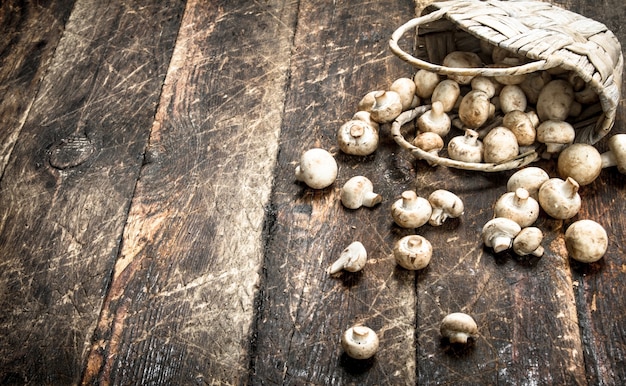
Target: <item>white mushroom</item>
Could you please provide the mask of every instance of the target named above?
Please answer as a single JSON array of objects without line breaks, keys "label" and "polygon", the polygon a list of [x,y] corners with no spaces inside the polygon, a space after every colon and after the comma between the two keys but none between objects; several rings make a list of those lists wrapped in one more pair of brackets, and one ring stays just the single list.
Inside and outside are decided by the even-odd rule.
[{"label": "white mushroom", "polygon": [[510,130],[503,126],[499,126],[489,131],[489,133],[483,138],[483,158],[485,162],[492,163],[498,163],[506,161],[516,157],[519,153],[519,146],[515,134]]},{"label": "white mushroom", "polygon": [[434,191],[429,195],[428,200],[430,202],[432,209],[432,214],[428,223],[433,226],[440,226],[449,218],[456,218],[460,216],[464,213],[464,205],[462,200],[455,194],[449,191],[443,189],[439,189]]},{"label": "white mushroom", "polygon": [[513,240],[521,230],[520,225],[514,221],[507,218],[497,217],[490,220],[483,226],[482,233],[482,238],[485,246],[493,248],[494,252],[498,253],[510,248],[511,248]]},{"label": "white mushroom", "polygon": [[451,124],[451,120],[444,110],[442,102],[438,101],[433,101],[431,107],[431,109],[420,116],[417,120],[418,129],[422,132],[433,132],[437,134],[441,137],[445,137],[450,130]]},{"label": "white mushroom", "polygon": [[460,104],[458,114],[461,121],[465,126],[471,129],[477,129],[487,122],[488,119],[494,115],[495,110],[495,106],[491,103],[490,99],[485,92],[477,90],[472,90],[463,97]]},{"label": "white mushroom", "polygon": [[337,136],[338,145],[343,152],[347,154],[364,156],[371,154],[377,149],[379,140],[379,124],[370,119],[370,113],[365,111],[359,111],[354,115],[352,119],[340,126]]},{"label": "white mushroom", "polygon": [[515,253],[520,256],[533,255],[540,258],[544,253],[544,249],[541,245],[543,238],[543,233],[538,227],[527,227],[522,229],[513,241],[513,245],[512,246]]},{"label": "white mushroom", "polygon": [[602,168],[602,159],[601,155],[595,147],[589,144],[575,143],[566,148],[559,154],[557,164],[557,169],[560,177],[564,179],[571,177],[581,186],[587,185],[591,183],[600,175]]},{"label": "white mushroom", "polygon": [[528,114],[519,110],[514,110],[505,114],[503,118],[502,125],[512,131],[515,136],[519,146],[530,146],[536,141],[536,128]]},{"label": "white mushroom", "polygon": [[371,328],[361,325],[355,325],[346,330],[342,336],[341,344],[346,354],[352,358],[361,360],[370,358],[378,352],[379,344],[379,339],[376,333]]},{"label": "white mushroom", "polygon": [[[441,151],[444,146],[444,142],[441,136],[433,132],[419,132],[416,136],[413,141],[413,145],[419,148],[428,153],[438,156],[439,151]],[[433,162],[428,161],[429,164],[433,165]]]},{"label": "white mushroom", "polygon": [[572,86],[568,81],[561,79],[557,79],[551,81],[544,86],[539,94],[536,107],[538,116],[542,122],[550,120],[559,121],[564,121],[568,116],[574,100],[574,91]]},{"label": "white mushroom", "polygon": [[359,102],[357,108],[357,110],[371,112],[371,111],[373,107],[376,102],[375,95],[379,94],[380,93],[385,91],[381,90],[374,90],[376,91],[371,91],[366,94]]},{"label": "white mushroom", "polygon": [[602,168],[616,166],[620,173],[626,173],[626,134],[616,134],[608,139],[609,151],[600,154],[594,146],[587,144],[578,143],[570,145],[560,153],[558,158],[557,167],[559,174],[562,178],[572,177],[582,186],[591,183],[600,175]]},{"label": "white mushroom", "polygon": [[356,176],[349,179],[344,185],[341,190],[340,199],[342,203],[346,208],[353,209],[357,209],[363,206],[368,207],[372,207],[382,202],[382,195],[373,192],[373,184],[367,177],[361,176]]},{"label": "white mushroom", "polygon": [[456,312],[448,315],[443,319],[440,325],[440,332],[443,337],[448,339],[450,343],[457,344],[466,344],[469,338],[475,338],[478,333],[478,328],[476,323],[470,315],[460,312]]},{"label": "white mushroom", "polygon": [[475,130],[467,129],[464,136],[456,136],[451,139],[450,140],[447,147],[448,155],[452,160],[477,163],[482,162],[483,158],[483,143],[478,139],[479,135]]},{"label": "white mushroom", "polygon": [[423,99],[431,98],[432,95],[435,88],[440,81],[439,75],[434,72],[422,69],[421,69],[416,72],[413,79],[416,87],[416,95]]},{"label": "white mushroom", "polygon": [[505,85],[499,94],[500,108],[504,114],[516,110],[525,111],[527,106],[527,99],[523,91],[520,86],[514,85]]},{"label": "white mushroom", "polygon": [[409,235],[402,238],[395,243],[393,251],[393,254],[397,264],[408,270],[419,270],[425,268],[430,262],[432,255],[432,245],[427,239],[419,235]]},{"label": "white mushroom", "polygon": [[[444,66],[455,68],[476,68],[482,66],[482,61],[478,55],[472,52],[456,51],[452,51],[445,56],[442,62],[443,67]],[[472,75],[449,75],[448,77],[454,80],[460,84],[466,85],[469,84],[474,76]]]},{"label": "white mushroom", "polygon": [[619,172],[626,175],[626,134],[617,134],[612,136],[608,140],[608,144],[610,151],[606,152],[602,154],[602,167],[609,167],[616,166]]},{"label": "white mushroom", "polygon": [[575,131],[572,125],[565,121],[547,120],[540,123],[536,130],[537,132],[537,141],[546,144],[546,157],[549,157],[558,153],[573,142],[575,138]]},{"label": "white mushroom", "polygon": [[311,188],[316,189],[323,189],[331,185],[336,179],[338,171],[338,166],[333,156],[326,150],[318,148],[312,148],[303,153],[300,160],[300,164],[295,168],[295,176],[298,181],[301,181]]},{"label": "white mushroom", "polygon": [[505,193],[499,197],[494,206],[494,217],[504,217],[512,220],[519,224],[523,228],[531,226],[537,219],[540,212],[540,208],[538,203],[534,198],[530,197],[529,192],[523,188],[519,188],[512,192]]},{"label": "white mushroom", "polygon": [[427,199],[417,196],[416,192],[409,190],[402,193],[400,198],[392,204],[391,213],[395,223],[399,226],[405,228],[417,228],[427,223],[432,214],[432,208]]},{"label": "white mushroom", "polygon": [[472,79],[471,84],[472,89],[484,92],[488,98],[492,99],[495,95],[499,94],[501,89],[502,89],[502,85],[495,81],[493,78],[484,76],[477,76]]},{"label": "white mushroom", "polygon": [[512,192],[516,191],[519,188],[523,188],[528,191],[529,195],[536,200],[538,199],[538,192],[542,184],[550,178],[547,172],[539,167],[531,166],[524,168],[517,171],[507,180],[507,191]]},{"label": "white mushroom", "polygon": [[565,233],[565,243],[568,254],[571,258],[580,262],[587,263],[595,262],[602,258],[606,252],[608,247],[608,237],[606,231],[601,225],[594,221],[584,219],[572,223],[567,229]]},{"label": "white mushroom", "polygon": [[539,95],[544,86],[551,81],[551,77],[549,73],[545,71],[539,71],[532,73],[528,74],[523,81],[519,85],[523,90],[528,102],[533,105],[537,103]]},{"label": "white mushroom", "polygon": [[364,246],[361,242],[357,241],[353,242],[344,249],[337,260],[328,268],[328,274],[335,274],[343,270],[350,272],[358,272],[365,267],[367,260],[367,252]]},{"label": "white mushroom", "polygon": [[375,102],[371,109],[370,113],[373,120],[379,123],[387,123],[392,121],[403,111],[403,107],[400,95],[396,92],[392,91],[380,91],[374,94]]},{"label": "white mushroom", "polygon": [[579,185],[573,178],[568,177],[565,181],[559,178],[552,178],[545,182],[541,187],[538,194],[538,201],[542,209],[550,216],[556,219],[565,220],[574,217],[579,211],[581,207],[581,199],[578,193]]},{"label": "white mushroom", "polygon": [[416,95],[415,94],[416,90],[416,86],[413,80],[409,78],[398,78],[393,82],[389,88],[389,90],[397,93],[400,97],[401,102],[402,106],[402,110],[406,110],[410,108]]},{"label": "white mushroom", "polygon": [[446,79],[437,84],[434,90],[431,98],[431,102],[439,101],[443,104],[443,108],[446,113],[452,110],[456,104],[460,96],[460,88],[458,83],[450,79]]}]

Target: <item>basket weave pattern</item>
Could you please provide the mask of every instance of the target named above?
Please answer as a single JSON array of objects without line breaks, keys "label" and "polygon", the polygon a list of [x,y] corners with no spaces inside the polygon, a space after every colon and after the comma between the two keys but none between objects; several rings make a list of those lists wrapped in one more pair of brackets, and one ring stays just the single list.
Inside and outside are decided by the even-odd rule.
[{"label": "basket weave pattern", "polygon": [[[444,75],[457,74],[494,76],[506,74],[526,73],[558,67],[575,73],[599,95],[601,109],[595,122],[577,132],[576,141],[594,144],[607,134],[613,126],[620,97],[624,62],[620,44],[612,32],[603,24],[551,4],[537,1],[461,0],[452,0],[433,3],[426,8],[421,17],[409,21],[395,32],[390,42],[391,49],[397,56],[417,67],[433,71]],[[456,50],[478,51],[480,42],[499,47],[527,58],[528,64],[502,69],[487,68],[465,69],[453,69],[438,64],[446,53]],[[418,27],[418,35],[424,59],[416,58],[400,49],[396,41],[406,32]]]}]

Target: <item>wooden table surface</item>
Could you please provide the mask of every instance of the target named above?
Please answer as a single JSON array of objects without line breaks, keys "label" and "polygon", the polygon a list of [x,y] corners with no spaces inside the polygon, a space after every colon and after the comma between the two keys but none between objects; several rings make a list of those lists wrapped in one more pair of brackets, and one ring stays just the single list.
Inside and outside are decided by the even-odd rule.
[{"label": "wooden table surface", "polygon": [[[372,156],[356,157],[342,154],[336,143],[336,129],[354,114],[358,100],[370,90],[387,88],[394,79],[414,74],[414,69],[391,54],[387,42],[393,30],[419,12],[425,1],[208,1],[52,0],[48,2],[9,0],[0,4],[0,383],[39,385],[87,384],[152,385],[277,385],[410,384],[619,385],[626,377],[626,259],[623,248],[626,176],[606,168],[596,182],[581,188],[582,210],[573,220],[552,220],[542,213],[536,225],[546,232],[544,257],[532,259],[494,253],[482,245],[479,234],[511,172],[479,173],[428,166],[397,146],[383,125],[380,148]],[[394,226],[388,208],[403,190],[414,189],[422,196],[440,188],[455,192],[465,201],[466,214],[441,226],[407,230]],[[568,259],[562,234],[571,221],[584,218],[596,220],[608,230],[609,249],[602,261],[584,266]],[[294,170],[302,151],[312,147],[328,148],[339,162],[339,177],[333,187],[315,191],[294,180]],[[626,41],[624,0],[560,0],[551,2],[606,24],[622,42]],[[394,241],[413,232],[428,237],[435,249],[430,266],[416,273],[397,267],[391,254]],[[354,323],[365,323],[380,334],[380,351],[369,361],[350,360],[339,346],[341,332]],[[468,349],[454,348],[440,338],[438,328],[444,314],[464,311],[476,318],[480,334]],[[357,174],[368,176],[385,201],[371,209],[345,210],[339,202],[339,189],[347,179]],[[346,245],[355,240],[361,240],[370,254],[363,272],[330,277],[325,270]],[[626,132],[623,99],[613,132]],[[555,177],[553,162],[542,165]]]}]

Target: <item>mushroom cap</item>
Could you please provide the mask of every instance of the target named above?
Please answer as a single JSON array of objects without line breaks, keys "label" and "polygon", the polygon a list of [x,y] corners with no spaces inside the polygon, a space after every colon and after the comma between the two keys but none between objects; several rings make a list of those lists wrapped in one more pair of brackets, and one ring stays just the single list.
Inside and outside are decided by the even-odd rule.
[{"label": "mushroom cap", "polygon": [[465,126],[471,129],[476,129],[482,126],[489,118],[492,112],[492,105],[488,96],[485,92],[478,90],[471,90],[462,98],[458,113],[461,121]]},{"label": "mushroom cap", "polygon": [[443,109],[443,105],[441,101],[433,101],[431,107],[431,109],[420,116],[417,120],[418,129],[422,132],[433,132],[443,137],[447,135],[451,127],[451,119],[445,112]]},{"label": "mushroom cap", "polygon": [[550,178],[547,172],[541,168],[533,166],[529,166],[515,172],[507,181],[507,191],[514,191],[520,187],[526,189],[529,193],[530,196],[537,200],[538,196],[538,192],[542,184]]},{"label": "mushroom cap", "polygon": [[616,164],[618,171],[623,174],[626,174],[626,134],[618,134],[611,136],[608,140],[608,145]]},{"label": "mushroom cap", "polygon": [[460,96],[460,87],[458,83],[453,80],[449,79],[445,79],[438,83],[433,92],[431,98],[431,102],[439,101],[442,102],[445,113],[452,110]]},{"label": "mushroom cap", "polygon": [[[474,52],[456,51],[452,51],[445,56],[442,62],[443,66],[458,68],[476,68],[482,66],[482,61],[478,55]],[[460,84],[468,85],[474,77],[473,75],[449,75],[448,77],[454,80]]]},{"label": "mushroom cap", "polygon": [[523,228],[513,241],[513,249],[516,254],[520,256],[525,256],[531,254],[540,257],[544,254],[544,248],[540,246],[543,239],[543,232],[539,228],[530,226],[529,227]]},{"label": "mushroom cap", "polygon": [[499,92],[502,87],[499,83],[494,80],[493,78],[484,76],[477,76],[472,79],[471,84],[472,89],[475,90],[484,91],[488,98],[492,98]]},{"label": "mushroom cap", "polygon": [[482,236],[485,246],[493,248],[496,253],[501,252],[511,247],[513,240],[521,230],[520,225],[511,219],[501,217],[497,217],[488,221],[483,227],[482,232]]},{"label": "mushroom cap", "polygon": [[507,128],[502,126],[498,126],[489,131],[489,133],[483,138],[483,157],[485,162],[494,163],[504,162],[513,158],[519,154],[519,146],[515,134]]},{"label": "mushroom cap", "polygon": [[561,79],[555,79],[546,84],[539,93],[536,106],[538,115],[541,121],[553,120],[562,121],[568,117],[574,98],[574,93],[573,86],[567,80]]},{"label": "mushroom cap", "polygon": [[300,162],[295,171],[296,179],[303,182],[311,188],[316,189],[323,189],[331,185],[336,179],[338,171],[338,166],[333,156],[326,150],[319,148],[312,148],[303,153],[301,157]]},{"label": "mushroom cap", "polygon": [[575,143],[562,150],[558,156],[557,167],[558,173],[561,178],[565,179],[569,177],[573,178],[581,186],[587,185],[591,183],[600,175],[602,168],[602,159],[601,155],[595,147],[589,144]]},{"label": "mushroom cap", "polygon": [[475,130],[467,129],[464,135],[451,138],[447,147],[448,155],[451,159],[466,162],[480,163],[483,159],[484,144],[478,138],[479,135]]},{"label": "mushroom cap", "polygon": [[337,260],[329,267],[328,272],[330,274],[334,274],[342,270],[345,270],[349,272],[357,272],[364,268],[367,261],[367,252],[363,244],[358,241],[353,242],[344,249]]},{"label": "mushroom cap", "polygon": [[568,254],[571,258],[580,262],[587,263],[596,262],[604,256],[608,247],[608,237],[605,229],[598,223],[592,220],[584,219],[572,223],[567,229],[565,233],[565,243]]},{"label": "mushroom cap", "polygon": [[551,75],[546,71],[538,71],[526,75],[523,81],[518,85],[521,87],[525,94],[529,103],[536,104],[538,100],[538,97],[541,91],[546,84],[551,81]]},{"label": "mushroom cap", "polygon": [[437,73],[423,69],[421,69],[416,72],[413,79],[416,86],[416,95],[423,99],[430,98],[432,95],[435,88],[440,81],[439,75]]},{"label": "mushroom cap", "polygon": [[341,340],[341,344],[346,354],[355,359],[367,359],[373,356],[378,351],[379,345],[379,339],[376,333],[371,328],[361,325],[355,325],[346,330],[342,336]]},{"label": "mushroom cap", "polygon": [[413,141],[413,145],[427,152],[437,152],[443,149],[444,145],[444,142],[442,138],[439,134],[432,132],[419,132],[416,136]]},{"label": "mushroom cap", "polygon": [[372,108],[376,102],[375,95],[379,94],[380,93],[385,91],[383,90],[375,90],[369,92],[362,97],[357,106],[358,111],[363,111],[370,112]]},{"label": "mushroom cap", "polygon": [[367,177],[361,176],[356,176],[349,179],[344,185],[341,190],[340,199],[344,206],[349,209],[357,209],[363,206],[371,207],[381,202],[382,202],[382,196],[373,192],[373,184]]},{"label": "mushroom cap", "polygon": [[340,126],[337,136],[338,145],[343,152],[347,154],[364,156],[371,154],[377,149],[379,141],[378,127],[375,127],[363,120],[359,119],[351,119]]},{"label": "mushroom cap", "polygon": [[519,145],[522,146],[528,146],[533,144],[536,139],[536,130],[529,116],[525,112],[518,110],[514,110],[505,114],[503,118],[502,125],[512,131],[516,138]]},{"label": "mushroom cap", "polygon": [[522,89],[517,85],[505,85],[502,89],[499,95],[500,104],[502,112],[505,114],[515,110],[520,111],[525,111],[527,106],[527,99]]},{"label": "mushroom cap", "polygon": [[417,228],[427,223],[432,214],[432,208],[428,200],[422,197],[418,197],[414,191],[409,190],[402,193],[401,198],[393,203],[391,209],[391,213],[395,223],[399,226],[405,228]]},{"label": "mushroom cap", "polygon": [[513,192],[509,192],[505,193],[499,197],[494,206],[494,215],[497,217],[504,217],[512,220],[519,224],[523,228],[531,226],[538,218],[540,211],[540,207],[538,203],[534,198],[530,197],[529,192],[523,188],[518,188]]},{"label": "mushroom cap", "polygon": [[573,142],[575,138],[575,130],[571,124],[565,121],[549,120],[540,123],[537,129],[537,140],[542,143],[549,144],[547,143],[568,144]]},{"label": "mushroom cap", "polygon": [[541,207],[547,214],[553,218],[563,220],[574,217],[579,211],[581,207],[581,199],[578,193],[579,185],[574,179],[569,177],[565,180],[558,178],[551,178],[542,185],[538,194],[538,201]]},{"label": "mushroom cap", "polygon": [[439,226],[443,224],[447,218],[456,218],[460,216],[464,213],[464,203],[457,195],[449,191],[443,189],[439,189],[434,191],[429,195],[428,200],[430,202],[432,209],[432,213],[428,224],[435,226]]},{"label": "mushroom cap", "polygon": [[410,108],[412,103],[415,96],[416,88],[415,82],[409,78],[403,77],[397,79],[393,81],[389,88],[390,91],[395,91],[400,97],[401,102],[403,111]]},{"label": "mushroom cap", "polygon": [[398,240],[394,246],[393,253],[395,259],[398,265],[408,270],[419,270],[425,268],[430,262],[432,255],[432,245],[427,239],[419,235],[409,235]]},{"label": "mushroom cap", "polygon": [[444,317],[440,325],[440,332],[443,337],[448,339],[452,343],[460,343],[464,344],[468,342],[468,338],[477,336],[478,332],[477,324],[471,316],[467,314],[459,312],[455,312]]},{"label": "mushroom cap", "polygon": [[373,120],[379,123],[387,123],[393,121],[402,112],[403,108],[401,97],[397,92],[389,90],[390,91],[381,91],[374,94],[375,102],[370,111],[371,117]]}]

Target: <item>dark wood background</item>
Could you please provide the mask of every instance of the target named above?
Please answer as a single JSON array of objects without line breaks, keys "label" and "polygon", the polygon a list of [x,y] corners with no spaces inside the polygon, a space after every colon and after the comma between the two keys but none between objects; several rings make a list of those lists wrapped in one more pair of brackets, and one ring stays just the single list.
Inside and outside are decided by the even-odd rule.
[{"label": "dark wood background", "polygon": [[[336,145],[335,130],[355,112],[357,102],[368,91],[387,88],[395,78],[412,75],[414,70],[391,54],[386,44],[393,30],[416,14],[428,1],[138,1],[52,0],[48,2],[9,0],[0,5],[0,384],[87,384],[336,385],[343,384],[545,384],[618,385],[626,378],[626,258],[623,251],[626,178],[614,169],[604,170],[599,180],[581,189],[583,209],[573,220],[557,221],[542,215],[537,223],[546,233],[546,254],[539,260],[495,255],[483,246],[478,235],[511,173],[484,174],[428,167],[398,148],[383,125],[379,151],[362,159],[342,154]],[[403,190],[412,188],[423,196],[438,188],[451,189],[465,200],[466,212],[461,219],[417,230],[435,246],[432,263],[418,274],[397,268],[390,253],[395,240],[411,232],[394,226],[388,208]],[[592,218],[606,226],[611,244],[605,258],[585,266],[566,259],[563,231],[575,218]],[[333,151],[339,164],[339,178],[332,187],[316,192],[295,181],[293,172],[301,152],[315,146]],[[624,0],[561,0],[552,2],[606,24],[623,43],[626,39]],[[339,346],[341,332],[358,321],[378,331],[382,346],[372,361],[349,360]],[[452,348],[439,338],[438,325],[444,315],[457,310],[472,314],[479,325],[480,337],[467,349]],[[368,176],[385,201],[374,209],[345,210],[338,201],[339,189],[348,178],[359,174]],[[360,239],[369,251],[368,265],[361,273],[329,277],[324,271],[346,245]],[[613,132],[626,132],[626,117],[622,100]],[[543,166],[554,176],[554,166],[547,162]]]}]

